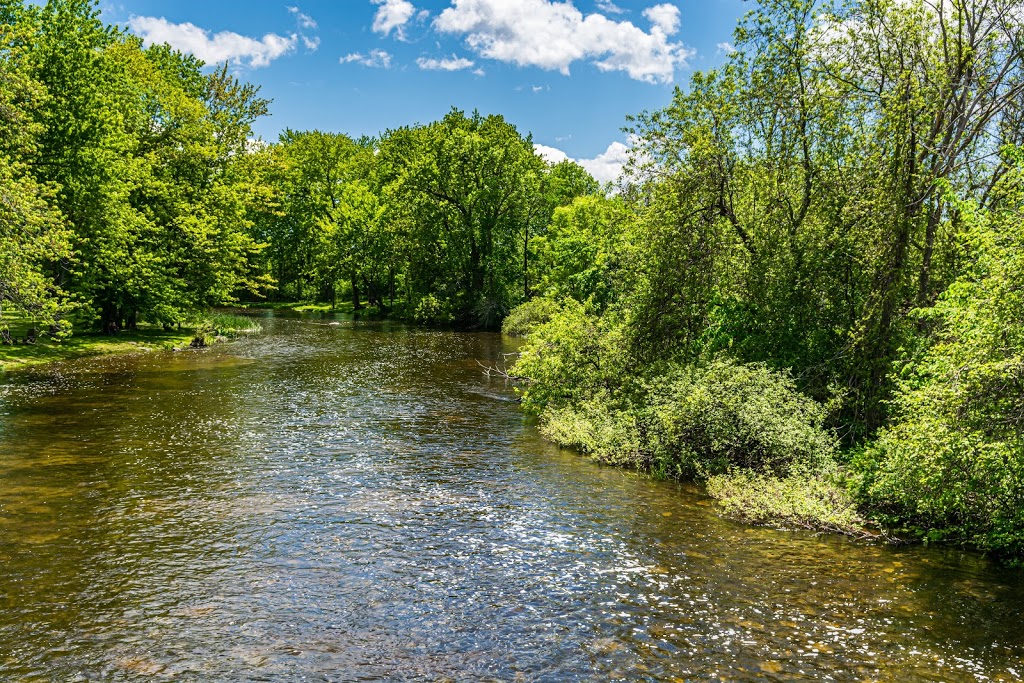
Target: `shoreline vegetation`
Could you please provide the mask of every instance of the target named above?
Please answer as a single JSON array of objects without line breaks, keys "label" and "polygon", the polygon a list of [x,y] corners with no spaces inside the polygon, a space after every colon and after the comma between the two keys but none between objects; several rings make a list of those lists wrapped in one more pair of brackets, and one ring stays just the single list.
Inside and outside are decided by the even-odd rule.
[{"label": "shoreline vegetation", "polygon": [[[356,138],[338,132],[284,130],[276,141],[253,140],[253,125],[271,105],[226,64],[212,68],[167,45],[147,45],[122,28],[103,24],[96,1],[49,0],[45,3],[6,3],[0,13],[0,303],[50,335],[37,356],[166,343],[161,332],[202,319],[211,309],[266,297],[297,302],[296,312],[335,311],[451,328],[507,331],[527,338],[512,372],[521,382],[521,400],[548,438],[609,464],[707,485],[729,515],[759,523],[819,528],[862,536],[877,525],[881,535],[969,547],[1012,564],[1024,564],[1024,162],[1024,0],[928,2],[924,0],[759,0],[739,23],[721,66],[697,73],[660,108],[626,118],[633,149],[617,183],[603,186],[573,161],[548,162],[530,137],[497,113],[453,109],[440,119]],[[227,335],[212,320],[190,333],[198,346]]]},{"label": "shoreline vegetation", "polygon": [[22,315],[5,314],[1,320],[15,343],[0,345],[0,374],[55,362],[93,356],[127,354],[158,351],[179,351],[188,348],[204,348],[245,335],[262,333],[262,327],[258,321],[249,317],[221,312],[212,312],[209,316],[178,328],[165,329],[161,326],[142,323],[136,329],[122,330],[115,334],[87,333],[64,338],[55,338],[49,335],[40,335],[30,343],[23,341],[34,336],[35,323],[29,321]]}]

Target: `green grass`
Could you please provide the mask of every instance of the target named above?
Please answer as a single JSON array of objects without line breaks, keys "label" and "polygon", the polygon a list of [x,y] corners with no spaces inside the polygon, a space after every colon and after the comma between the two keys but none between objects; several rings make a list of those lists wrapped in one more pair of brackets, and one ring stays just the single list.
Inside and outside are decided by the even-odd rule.
[{"label": "green grass", "polygon": [[87,356],[134,353],[138,352],[188,346],[193,336],[192,329],[165,331],[159,327],[140,326],[140,330],[123,332],[115,336],[109,336],[96,333],[77,334],[65,340],[57,341],[47,337],[40,338],[35,344],[0,345],[0,370],[7,371],[63,360]]},{"label": "green grass", "polygon": [[234,307],[243,310],[268,310],[291,311],[299,313],[324,313],[359,314],[370,318],[377,317],[386,317],[390,314],[403,311],[404,307],[404,298],[395,298],[393,306],[388,302],[388,310],[386,314],[380,312],[376,307],[365,306],[357,312],[350,300],[339,300],[334,306],[329,302],[323,302],[310,300],[304,301],[268,301],[235,303]]},{"label": "green grass", "polygon": [[[195,324],[165,331],[162,326],[141,323],[138,330],[124,330],[113,336],[90,332],[77,332],[67,339],[57,340],[46,335],[40,336],[35,344],[16,343],[12,345],[0,344],[0,371],[9,371],[58,361],[90,356],[123,354],[188,347],[199,333],[210,333],[209,343],[214,343],[217,339],[261,332],[263,327],[254,318],[226,313],[214,312]],[[23,340],[28,330],[38,325],[23,314],[5,310],[0,321],[0,328],[7,326],[13,339]]]},{"label": "green grass", "polygon": [[885,534],[869,529],[869,522],[860,516],[854,501],[844,486],[827,473],[796,472],[781,478],[743,470],[737,470],[731,473],[713,476],[707,482],[708,494],[717,499],[726,516],[750,524],[828,532],[859,538],[878,538],[893,540]]},{"label": "green grass", "polygon": [[249,316],[220,312],[213,312],[197,324],[196,327],[209,326],[217,336],[233,337],[244,334],[257,334],[262,332],[263,328],[258,320]]}]

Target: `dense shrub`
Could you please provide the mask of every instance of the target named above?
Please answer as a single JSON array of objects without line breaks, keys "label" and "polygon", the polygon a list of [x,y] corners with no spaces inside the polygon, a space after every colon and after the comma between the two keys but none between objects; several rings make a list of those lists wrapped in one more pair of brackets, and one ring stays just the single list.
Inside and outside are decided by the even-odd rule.
[{"label": "dense shrub", "polygon": [[796,464],[817,469],[831,464],[836,445],[836,437],[824,428],[825,407],[798,392],[791,377],[760,364],[740,364],[725,358],[699,364],[677,364],[647,380],[637,377],[623,342],[624,326],[612,324],[613,316],[590,317],[581,305],[567,302],[563,311],[535,330],[516,367],[516,374],[528,378],[523,400],[527,408],[540,414],[542,432],[556,443],[577,449],[607,463],[631,466],[676,478],[699,479],[739,468],[783,476]]},{"label": "dense shrub", "polygon": [[516,375],[530,379],[522,394],[523,407],[534,413],[562,407],[576,407],[600,394],[620,401],[632,393],[636,384],[635,372],[625,349],[625,327],[612,311],[600,317],[588,312],[583,304],[566,299],[561,310],[546,323],[536,327],[523,348],[515,369]]},{"label": "dense shrub", "polygon": [[558,313],[561,308],[558,302],[552,299],[544,297],[538,297],[525,302],[511,310],[502,325],[502,333],[517,337],[525,337],[532,333],[536,328],[550,321],[552,317]]},{"label": "dense shrub", "polygon": [[777,475],[786,475],[794,464],[821,468],[831,462],[837,439],[823,427],[825,407],[799,392],[789,374],[772,371],[762,364],[739,364],[727,359],[718,359],[706,364],[678,367],[651,382],[649,391],[648,426],[650,443],[656,467],[669,475],[684,478],[702,478],[737,467]]},{"label": "dense shrub", "polygon": [[413,319],[419,324],[450,324],[456,319],[455,308],[449,299],[436,296],[432,294],[426,294],[418,303],[413,313]]},{"label": "dense shrub", "polygon": [[648,445],[643,437],[642,415],[635,410],[617,407],[605,396],[598,396],[578,404],[554,408],[545,412],[539,429],[545,437],[560,445],[577,450],[604,464],[623,466],[648,471],[651,464]]}]

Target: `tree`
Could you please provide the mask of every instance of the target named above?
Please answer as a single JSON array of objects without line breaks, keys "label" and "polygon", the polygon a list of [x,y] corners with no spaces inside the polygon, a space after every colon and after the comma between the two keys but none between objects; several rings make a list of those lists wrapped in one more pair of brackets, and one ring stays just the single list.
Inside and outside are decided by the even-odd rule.
[{"label": "tree", "polygon": [[0,26],[0,326],[4,325],[2,318],[3,308],[7,305],[27,312],[39,322],[56,325],[59,332],[67,331],[68,322],[63,317],[69,309],[64,293],[49,279],[49,272],[72,254],[63,218],[54,206],[53,192],[32,177],[27,161],[32,157],[41,127],[31,118],[46,98],[45,89],[31,78],[26,60],[29,36],[20,17],[24,11],[19,3],[15,6],[0,5],[5,17]]},{"label": "tree", "polygon": [[391,195],[408,205],[409,239],[409,274],[414,298],[437,295],[459,320],[495,326],[517,297],[514,287],[522,275],[521,240],[530,215],[529,199],[539,180],[540,162],[529,139],[522,136],[500,116],[466,115],[455,109],[442,120],[429,125],[390,131],[381,142],[382,180]]}]

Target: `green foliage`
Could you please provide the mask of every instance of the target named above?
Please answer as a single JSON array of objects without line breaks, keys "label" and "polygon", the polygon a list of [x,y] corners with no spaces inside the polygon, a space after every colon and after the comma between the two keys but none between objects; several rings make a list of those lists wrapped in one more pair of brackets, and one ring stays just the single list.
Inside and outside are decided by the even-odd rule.
[{"label": "green foliage", "polygon": [[[822,427],[825,412],[820,405],[796,391],[790,378],[759,365],[738,365],[732,361],[718,360],[705,365],[678,367],[654,379],[627,399],[596,386],[589,396],[550,402],[541,410],[541,431],[556,443],[577,449],[604,463],[629,466],[664,476],[692,480],[740,469],[775,476],[788,476],[799,468],[818,472],[831,466],[836,445],[834,436]],[[516,374],[528,376],[532,382],[526,395],[535,407],[537,383],[531,366],[516,365]]]},{"label": "green foliage", "polygon": [[779,478],[745,470],[738,470],[713,476],[707,482],[707,492],[718,501],[727,516],[752,524],[830,532],[859,537],[870,535],[865,529],[866,522],[860,515],[850,493],[827,472],[796,471],[783,478]]},{"label": "green foliage", "polygon": [[505,318],[502,324],[502,333],[517,337],[527,337],[539,326],[549,322],[561,309],[561,305],[554,299],[543,297],[538,297],[525,302],[514,308]]},{"label": "green foliage", "polygon": [[919,312],[934,331],[934,342],[910,361],[898,376],[894,421],[855,463],[861,476],[859,492],[863,500],[888,520],[930,540],[956,540],[1014,558],[1024,557],[1024,290],[1024,240],[1020,230],[1024,197],[1020,187],[1019,152],[1013,151],[1013,168],[995,192],[994,209],[982,212],[966,203],[957,207],[966,226],[964,235],[969,264],[964,275],[950,286],[933,307]]},{"label": "green foliage", "polygon": [[0,299],[30,312],[58,333],[67,332],[71,299],[103,330],[135,326],[143,319],[159,323],[180,322],[214,304],[232,301],[239,291],[256,292],[269,283],[252,266],[262,246],[249,235],[248,204],[253,191],[250,175],[238,171],[255,118],[267,112],[254,87],[239,82],[222,67],[204,75],[201,62],[164,46],[144,48],[140,40],[101,22],[95,3],[84,0],[51,0],[42,6],[5,7],[0,54],[0,110],[7,119],[0,140],[1,179],[7,215],[0,216],[0,258],[4,263]]},{"label": "green foliage", "polygon": [[833,461],[837,443],[825,426],[826,408],[798,391],[791,377],[760,364],[740,364],[724,358],[697,364],[673,364],[652,369],[646,380],[639,375],[624,342],[629,329],[609,315],[595,316],[578,303],[568,299],[559,312],[533,330],[515,368],[516,375],[528,379],[522,394],[524,408],[541,415],[541,429],[553,441],[582,450],[607,463],[624,464],[678,478],[703,478],[737,467],[784,476],[795,466],[826,467]]},{"label": "green foliage", "polygon": [[46,89],[29,74],[26,26],[17,24],[0,24],[0,199],[0,326],[5,326],[4,308],[29,312],[37,322],[55,326],[54,332],[64,336],[70,327],[65,317],[71,308],[62,291],[48,276],[48,271],[57,263],[71,256],[69,236],[63,216],[54,208],[54,191],[31,175],[29,165],[36,151],[35,139],[43,129],[33,119],[46,104]]},{"label": "green foliage", "polygon": [[540,431],[545,437],[562,446],[575,449],[604,464],[627,467],[644,471],[651,471],[650,448],[644,437],[643,414],[631,406],[622,407],[611,401],[607,395],[599,394],[591,398],[559,407],[552,407],[542,413]]},{"label": "green foliage", "polygon": [[456,308],[450,300],[439,298],[433,294],[428,294],[420,299],[414,310],[413,319],[420,324],[450,324],[456,320]]},{"label": "green foliage", "polygon": [[595,397],[626,397],[637,379],[631,371],[629,357],[624,353],[626,329],[613,314],[598,316],[591,313],[581,304],[573,300],[566,300],[560,311],[547,322],[534,329],[521,351],[515,370],[518,376],[530,378],[522,393],[522,404],[527,411],[538,413],[549,408],[573,407]]},{"label": "green foliage", "polygon": [[[380,179],[393,206],[402,208],[392,219],[403,227],[406,283],[411,300],[433,293],[449,301],[456,321],[491,328],[497,328],[503,315],[526,296],[531,237],[551,206],[543,190],[549,176],[555,175],[534,152],[531,142],[500,116],[466,115],[455,109],[440,121],[428,125],[389,131],[380,142]],[[588,184],[564,171],[565,179],[558,187],[562,194],[589,190]]]},{"label": "green foliage", "polygon": [[630,215],[620,200],[591,195],[576,197],[571,203],[555,209],[546,233],[534,240],[535,264],[539,277],[535,288],[546,296],[557,298],[572,298],[581,302],[591,301],[603,307],[617,295],[617,272],[624,248],[627,232],[625,228]]},{"label": "green foliage", "polygon": [[194,348],[204,348],[223,341],[247,334],[260,334],[263,330],[262,325],[256,320],[247,316],[225,313],[212,313],[193,324],[194,332],[190,345]]},{"label": "green foliage", "polygon": [[836,439],[823,425],[826,416],[824,406],[798,392],[789,374],[772,371],[762,364],[738,364],[732,360],[718,359],[696,366],[677,366],[650,381],[646,402],[649,420],[647,429],[656,469],[680,478],[702,478],[737,468],[781,476],[788,474],[794,466],[821,468],[831,464],[836,448]]},{"label": "green foliage", "polygon": [[217,336],[232,337],[248,334],[258,334],[263,332],[263,328],[260,322],[253,317],[242,315],[226,313],[211,313],[203,322],[207,324],[213,334]]}]

